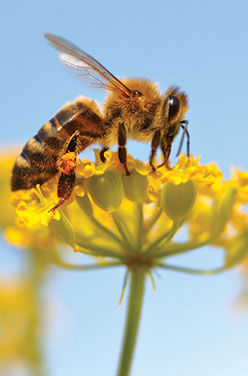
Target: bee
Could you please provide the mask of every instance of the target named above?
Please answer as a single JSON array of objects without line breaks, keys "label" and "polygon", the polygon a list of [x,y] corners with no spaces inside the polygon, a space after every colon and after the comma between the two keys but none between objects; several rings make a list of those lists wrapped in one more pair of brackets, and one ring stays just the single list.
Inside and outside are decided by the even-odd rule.
[{"label": "bee", "polygon": [[161,95],[155,83],[145,79],[118,79],[98,61],[75,45],[60,37],[52,34],[45,34],[46,38],[53,47],[61,52],[60,57],[61,62],[79,78],[88,79],[91,86],[102,88],[108,91],[102,110],[94,100],[81,96],[63,106],[54,117],[42,126],[36,135],[29,140],[16,160],[12,173],[11,187],[13,191],[32,188],[39,184],[43,184],[59,173],[57,193],[60,202],[51,210],[54,210],[61,205],[71,196],[75,183],[75,164],[63,166],[62,158],[72,151],[76,156],[92,144],[100,144],[102,148],[100,154],[101,161],[105,161],[104,152],[118,142],[118,156],[126,175],[130,175],[127,163],[127,154],[126,143],[128,138],[143,142],[151,142],[151,149],[149,161],[152,171],[156,172],[156,168],[153,163],[157,148],[161,148],[164,160],[160,167],[164,165],[169,168],[168,162],[171,150],[171,145],[181,126],[183,130],[178,155],[182,147],[184,136],[187,135],[187,152],[189,156],[189,133],[187,129],[188,121],[183,119],[188,108],[187,95],[175,86],[170,87],[165,94]]}]

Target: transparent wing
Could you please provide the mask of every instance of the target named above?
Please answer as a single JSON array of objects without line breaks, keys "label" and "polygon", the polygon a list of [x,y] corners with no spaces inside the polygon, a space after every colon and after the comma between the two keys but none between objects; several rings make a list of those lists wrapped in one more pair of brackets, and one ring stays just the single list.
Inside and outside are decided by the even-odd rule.
[{"label": "transparent wing", "polygon": [[85,80],[92,86],[118,92],[126,96],[131,96],[131,90],[127,87],[98,61],[84,51],[79,48],[75,45],[64,39],[58,36],[48,33],[44,35],[46,38],[54,48],[62,52],[60,59],[64,66],[76,76],[77,78]]},{"label": "transparent wing", "polygon": [[116,90],[115,87],[112,89],[110,84],[109,84],[101,79],[90,66],[85,63],[77,58],[74,57],[74,56],[63,53],[59,55],[59,59],[66,70],[73,74],[74,76],[82,81],[92,87],[101,88],[112,90]]}]

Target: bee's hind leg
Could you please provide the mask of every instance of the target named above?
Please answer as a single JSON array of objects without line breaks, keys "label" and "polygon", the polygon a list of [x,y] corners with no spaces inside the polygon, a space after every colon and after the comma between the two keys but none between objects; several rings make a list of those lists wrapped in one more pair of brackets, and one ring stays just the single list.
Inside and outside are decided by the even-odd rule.
[{"label": "bee's hind leg", "polygon": [[[63,205],[66,200],[70,197],[73,191],[75,185],[76,177],[75,170],[76,164],[76,160],[77,144],[78,132],[71,139],[71,140],[64,155],[62,156],[61,167],[61,174],[58,182],[57,193],[57,197],[61,199],[59,201],[52,209],[48,210],[53,212],[62,205]],[[69,157],[68,153],[72,153]]]},{"label": "bee's hind leg", "polygon": [[65,203],[65,202],[71,195],[73,191],[75,184],[76,176],[74,168],[70,173],[66,174],[65,173],[61,173],[61,175],[59,179],[58,186],[57,194],[60,199],[58,203],[52,208],[53,209],[48,210],[53,212]]}]

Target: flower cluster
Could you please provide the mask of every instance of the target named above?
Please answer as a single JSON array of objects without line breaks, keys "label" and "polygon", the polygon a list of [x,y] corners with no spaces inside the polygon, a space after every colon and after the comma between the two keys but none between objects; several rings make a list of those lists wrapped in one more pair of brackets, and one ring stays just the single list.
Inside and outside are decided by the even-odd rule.
[{"label": "flower cluster", "polygon": [[[164,167],[152,172],[149,165],[134,159],[128,154],[127,164],[132,176],[127,176],[119,161],[117,153],[105,152],[106,163],[101,162],[98,149],[94,151],[96,162],[78,160],[73,152],[62,158],[60,171],[64,173],[69,172],[76,167],[76,185],[70,198],[60,205],[57,193],[59,174],[49,181],[30,190],[17,191],[11,195],[9,184],[14,155],[4,155],[0,160],[0,190],[3,208],[0,214],[0,224],[9,243],[20,248],[25,248],[31,251],[26,253],[29,257],[30,271],[8,288],[0,280],[0,296],[3,303],[0,312],[1,319],[9,329],[2,339],[8,338],[8,343],[0,342],[0,362],[11,359],[12,354],[18,360],[26,359],[37,374],[44,374],[42,356],[39,344],[40,312],[41,305],[39,293],[48,266],[52,264],[62,268],[80,270],[95,269],[125,265],[126,271],[120,300],[120,304],[129,278],[130,286],[128,315],[119,367],[121,374],[128,374],[135,343],[142,304],[146,276],[150,277],[155,288],[153,271],[159,268],[194,274],[210,274],[222,272],[238,264],[242,265],[244,285],[242,301],[247,301],[248,292],[248,215],[245,207],[248,202],[248,173],[233,169],[230,180],[224,180],[222,173],[215,164],[200,165],[199,158],[180,156],[177,164],[170,170]],[[172,264],[168,261],[170,257],[197,250],[206,245],[222,248],[224,257],[222,265],[212,269],[196,269]],[[60,248],[68,252],[71,248],[76,252],[92,256],[92,263],[88,264],[70,263],[64,260]],[[7,319],[18,316],[21,320],[15,322],[25,323],[26,331],[19,325],[14,324]]]},{"label": "flower cluster", "polygon": [[[225,258],[223,265],[211,272],[221,271],[243,261],[247,257],[248,231],[248,216],[243,207],[248,201],[248,173],[234,170],[230,180],[224,180],[223,175],[215,163],[200,165],[199,158],[180,156],[177,164],[170,171],[164,167],[152,172],[149,165],[134,159],[129,154],[127,162],[131,175],[127,177],[116,152],[105,152],[106,162],[102,163],[99,156],[99,151],[95,150],[96,162],[77,160],[76,174],[77,180],[73,195],[59,210],[50,211],[58,203],[57,192],[58,175],[43,185],[27,191],[18,191],[12,195],[12,201],[16,207],[17,219],[15,226],[6,227],[6,237],[11,242],[28,246],[27,239],[35,238],[41,244],[51,244],[58,240],[70,246],[75,250],[98,258],[97,265],[118,265],[123,264],[129,267],[140,263],[146,266],[149,273],[156,267],[180,269],[162,261],[167,257],[196,249],[208,244],[224,248]],[[187,239],[179,242],[175,236],[182,227],[187,229]],[[180,268],[185,272],[207,273],[211,271]],[[30,237],[23,236],[23,231],[31,232]]]}]

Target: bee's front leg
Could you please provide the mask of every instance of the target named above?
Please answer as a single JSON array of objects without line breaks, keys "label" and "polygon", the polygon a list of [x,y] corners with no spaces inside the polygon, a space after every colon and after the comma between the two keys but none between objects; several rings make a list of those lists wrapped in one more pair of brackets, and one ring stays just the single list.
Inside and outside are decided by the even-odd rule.
[{"label": "bee's front leg", "polygon": [[153,164],[153,160],[160,142],[161,132],[161,131],[158,127],[154,133],[152,138],[151,145],[151,152],[149,160],[149,162],[153,172],[157,171],[156,170],[155,166]]},{"label": "bee's front leg", "polygon": [[187,139],[187,157],[191,156],[190,155],[190,135],[187,128],[188,126],[189,121],[188,120],[184,120],[182,121],[181,121],[180,125],[183,130],[183,135],[182,133],[181,140],[179,146],[178,151],[176,155],[176,156],[180,156],[179,155],[181,151],[185,135],[186,133]]},{"label": "bee's front leg", "polygon": [[127,132],[125,127],[124,122],[120,122],[118,128],[118,154],[120,162],[122,163],[125,169],[126,175],[129,176],[131,175],[127,167],[127,151],[125,145],[126,145],[127,137]]}]

